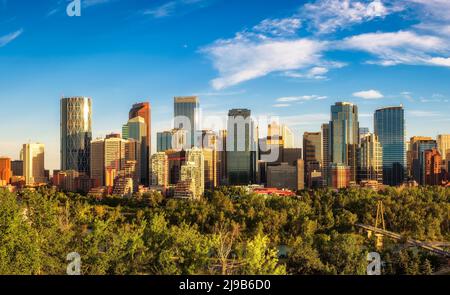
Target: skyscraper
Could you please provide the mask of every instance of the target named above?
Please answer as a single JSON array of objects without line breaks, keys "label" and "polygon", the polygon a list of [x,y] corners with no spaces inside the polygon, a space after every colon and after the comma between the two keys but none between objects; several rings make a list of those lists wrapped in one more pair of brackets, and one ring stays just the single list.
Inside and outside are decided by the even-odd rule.
[{"label": "skyscraper", "polygon": [[[123,130],[128,133],[128,137],[125,139],[133,138],[139,142],[144,150],[140,150],[143,155],[142,162],[146,164],[139,163],[141,171],[140,173],[141,177],[141,182],[148,185],[150,159],[152,142],[151,141],[151,106],[149,102],[141,102],[133,105],[129,113],[129,119],[131,122],[131,127],[128,123],[128,130]],[[143,135],[139,133],[139,138],[135,138],[137,137],[136,133],[138,127],[141,132],[143,129],[141,126],[137,127],[135,125],[141,125],[142,123],[140,119],[135,118],[140,117],[144,119],[145,130]],[[130,129],[134,124],[134,131]]]},{"label": "skyscraper", "polygon": [[[205,159],[203,151],[200,149],[195,147],[192,149],[187,151],[186,156],[187,164],[192,164],[196,167],[193,171],[193,175],[189,176],[195,178],[195,194],[196,198],[200,198],[203,194],[205,190]],[[181,180],[187,180],[183,178],[183,172],[182,174]]]},{"label": "skyscraper", "polygon": [[405,178],[405,174],[407,163],[406,158],[405,127],[404,110],[402,105],[397,107],[389,107],[376,110],[374,117],[374,124],[375,132],[382,147],[383,151],[383,183],[387,185],[396,186],[402,184]]},{"label": "skyscraper", "polygon": [[347,166],[350,170],[350,181],[356,182],[357,172],[357,149],[359,142],[359,133],[358,110],[357,106],[351,103],[343,102],[338,102],[331,107],[330,136],[330,162],[336,164],[341,164]]},{"label": "skyscraper", "polygon": [[160,186],[165,188],[168,187],[169,183],[169,167],[168,156],[163,152],[160,152],[153,154],[151,158],[151,185],[154,186]]},{"label": "skyscraper", "polygon": [[257,167],[256,162],[258,154],[257,151],[257,141],[258,137],[255,124],[251,117],[251,111],[247,109],[233,109],[229,111],[227,129],[227,167],[228,181],[230,185],[247,185],[251,183],[255,183],[256,179]]},{"label": "skyscraper", "polygon": [[189,147],[196,145],[195,138],[195,134],[199,124],[199,98],[195,96],[188,97],[174,97],[174,129],[182,129],[188,131],[188,135],[190,139]]},{"label": "skyscraper", "polygon": [[72,170],[83,173],[88,174],[90,173],[90,143],[92,139],[92,129],[91,125],[92,107],[91,99],[86,97],[73,97],[69,98],[61,98],[61,171]]},{"label": "skyscraper", "polygon": [[320,172],[321,170],[323,158],[322,157],[323,144],[322,140],[322,136],[321,132],[305,132],[303,136],[303,158],[305,165],[305,175],[307,179],[311,173],[316,172]]},{"label": "skyscraper", "polygon": [[443,161],[447,160],[446,156],[450,151],[450,134],[447,134],[443,135],[438,135],[437,138],[438,149],[442,157]]},{"label": "skyscraper", "polygon": [[4,186],[9,184],[12,175],[11,166],[11,159],[9,158],[4,157],[0,157],[0,186]]},{"label": "skyscraper", "polygon": [[168,150],[172,149],[172,138],[173,132],[171,131],[166,131],[162,132],[158,132],[157,135],[157,152],[164,152]]},{"label": "skyscraper", "polygon": [[323,160],[322,163],[322,167],[323,185],[324,187],[329,185],[329,176],[330,158],[330,148],[329,135],[330,131],[329,128],[330,124],[322,124],[321,128],[322,140],[322,144],[323,148],[322,153]]},{"label": "skyscraper", "polygon": [[45,158],[44,154],[45,148],[43,144],[35,143],[29,143],[23,145],[22,151],[23,157],[23,168],[25,179],[26,185],[33,185],[47,182],[47,179],[45,177],[45,172],[44,163]]},{"label": "skyscraper", "polygon": [[358,181],[376,181],[382,184],[383,180],[383,168],[382,164],[383,154],[381,145],[376,135],[369,133],[362,137],[358,155]]},{"label": "skyscraper", "polygon": [[424,151],[424,185],[442,185],[441,170],[442,159],[441,155],[437,149],[432,149]]},{"label": "skyscraper", "polygon": [[421,185],[425,185],[425,151],[430,150],[437,149],[437,142],[430,138],[424,138],[418,139],[417,137],[411,139],[412,165],[412,175],[415,181]]},{"label": "skyscraper", "polygon": [[149,161],[148,154],[149,150],[147,136],[147,123],[143,117],[138,116],[129,120],[127,124],[126,123],[127,129],[126,127],[128,137],[124,139],[134,139],[139,146],[140,157],[136,159],[138,162],[138,168],[140,171],[140,183],[148,185],[149,183],[148,179],[149,177]]},{"label": "skyscraper", "polygon": [[292,132],[287,126],[283,124],[279,124],[275,122],[270,123],[268,127],[267,145],[280,145],[284,147],[285,148],[294,148],[294,137]]}]

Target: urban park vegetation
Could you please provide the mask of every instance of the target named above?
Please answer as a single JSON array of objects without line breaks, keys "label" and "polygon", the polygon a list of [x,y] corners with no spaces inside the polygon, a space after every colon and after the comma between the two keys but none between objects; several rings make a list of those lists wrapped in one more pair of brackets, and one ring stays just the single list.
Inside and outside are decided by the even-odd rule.
[{"label": "urban park vegetation", "polygon": [[[295,197],[267,197],[251,194],[240,188],[222,187],[207,193],[202,201],[187,201],[164,198],[160,193],[149,193],[142,196],[127,199],[116,197],[97,199],[70,193],[66,194],[48,188],[11,194],[5,190],[0,190],[0,274],[66,274],[68,252],[78,252],[81,256],[82,274],[99,275],[164,274],[365,274],[367,265],[366,257],[368,252],[376,251],[374,241],[356,227],[356,223],[374,225],[378,200],[384,203],[387,230],[425,241],[450,241],[450,188],[426,187],[401,189],[391,188],[379,192],[363,189],[302,191]],[[439,268],[442,258],[415,248],[408,248],[400,243],[385,239],[385,246],[380,253],[383,261],[383,274],[430,274]]]}]

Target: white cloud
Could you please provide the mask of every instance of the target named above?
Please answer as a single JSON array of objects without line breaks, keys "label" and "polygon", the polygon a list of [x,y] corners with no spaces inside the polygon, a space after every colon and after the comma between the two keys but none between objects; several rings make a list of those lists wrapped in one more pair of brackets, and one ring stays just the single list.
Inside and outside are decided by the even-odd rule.
[{"label": "white cloud", "polygon": [[370,62],[385,66],[391,66],[399,64],[432,64],[436,65],[443,62],[439,57],[431,57],[435,54],[445,54],[448,50],[449,42],[442,38],[436,36],[426,35],[420,35],[411,31],[397,31],[399,32],[381,33],[368,33],[349,37],[340,42],[338,46],[342,49],[353,49],[365,51],[376,56],[378,60]]},{"label": "white cloud", "polygon": [[306,95],[302,96],[295,96],[281,97],[276,99],[277,102],[292,102],[305,101],[318,100],[322,100],[327,98],[327,96],[311,95]]},{"label": "white cloud", "polygon": [[378,18],[382,18],[390,13],[390,9],[380,0],[369,1],[365,0],[358,1],[352,0],[317,0],[316,2],[305,4],[301,13],[302,16],[310,21],[312,27],[317,30],[318,33],[331,33],[337,30],[351,25],[360,23]]},{"label": "white cloud", "polygon": [[356,97],[368,100],[379,99],[384,98],[384,95],[380,92],[376,90],[368,90],[366,91],[361,91],[353,93],[353,96]]},{"label": "white cloud", "polygon": [[440,117],[441,115],[440,113],[432,111],[416,110],[409,110],[411,111],[407,111],[407,114],[414,117]]},{"label": "white cloud", "polygon": [[319,63],[321,59],[321,54],[325,47],[325,43],[309,39],[282,40],[269,38],[250,38],[249,35],[238,33],[235,38],[228,40],[220,40],[208,47],[202,49],[213,61],[214,67],[219,71],[220,77],[213,80],[212,84],[215,89],[222,89],[247,81],[257,78],[262,77],[274,72],[281,72],[309,68]]},{"label": "white cloud", "polygon": [[289,104],[274,104],[273,107],[278,108],[282,108],[292,106]]},{"label": "white cloud", "polygon": [[255,30],[253,31],[274,36],[287,36],[294,35],[298,30],[301,26],[301,22],[299,18],[293,17],[288,18],[280,19],[267,19],[263,21],[252,29]]},{"label": "white cloud", "polygon": [[171,16],[177,13],[184,13],[188,10],[205,7],[209,4],[209,0],[174,0],[165,3],[159,6],[143,11],[143,14],[150,16],[154,18],[162,18]]},{"label": "white cloud", "polygon": [[434,57],[429,60],[429,63],[440,66],[450,67],[450,57],[448,58],[438,57]]},{"label": "white cloud", "polygon": [[0,39],[0,47],[6,46],[8,44],[16,39],[23,33],[23,29],[20,29],[20,30],[13,32],[4,36],[1,36]]}]

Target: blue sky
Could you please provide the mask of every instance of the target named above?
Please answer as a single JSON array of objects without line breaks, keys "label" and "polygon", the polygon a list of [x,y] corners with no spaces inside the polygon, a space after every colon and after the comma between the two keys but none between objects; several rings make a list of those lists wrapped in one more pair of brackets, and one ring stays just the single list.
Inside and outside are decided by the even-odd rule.
[{"label": "blue sky", "polygon": [[277,116],[293,129],[299,140],[304,131],[319,131],[321,123],[328,121],[330,105],[337,101],[350,101],[359,105],[361,126],[373,127],[373,112],[378,107],[405,104],[408,136],[419,135],[433,136],[450,131],[450,0],[313,0],[309,1],[273,0],[258,1],[250,0],[84,0],[80,17],[70,17],[65,13],[69,0],[0,0],[0,101],[2,120],[0,127],[0,154],[17,158],[22,142],[35,141],[46,144],[46,168],[57,169],[59,165],[59,100],[61,96],[88,96],[93,98],[93,127],[94,137],[120,131],[121,125],[126,121],[129,108],[135,102],[149,99],[153,108],[153,132],[169,128],[173,110],[173,96],[196,94],[200,96],[206,127],[219,128],[230,108],[247,107],[257,116]]}]

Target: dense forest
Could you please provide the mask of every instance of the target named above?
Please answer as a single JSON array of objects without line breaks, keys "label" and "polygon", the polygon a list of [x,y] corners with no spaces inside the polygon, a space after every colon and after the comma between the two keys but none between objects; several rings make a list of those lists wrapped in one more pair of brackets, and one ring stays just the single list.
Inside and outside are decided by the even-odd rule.
[{"label": "dense forest", "polygon": [[[222,187],[207,193],[202,201],[168,200],[158,193],[149,193],[140,197],[126,198],[112,197],[97,199],[70,193],[65,194],[49,188],[42,188],[37,191],[25,191],[15,194],[0,189],[0,274],[66,274],[67,254],[73,252],[80,253],[82,274],[296,274],[366,274],[367,253],[376,251],[374,239],[369,239],[366,233],[355,227],[356,223],[375,225],[377,202],[383,200],[387,230],[424,241],[450,241],[450,188],[426,187],[405,189],[389,188],[380,192],[364,189],[302,191],[295,197],[266,197],[249,193],[242,188]],[[445,262],[442,258],[416,248],[407,247],[403,244],[385,239],[381,253],[383,274],[431,274]]]}]

